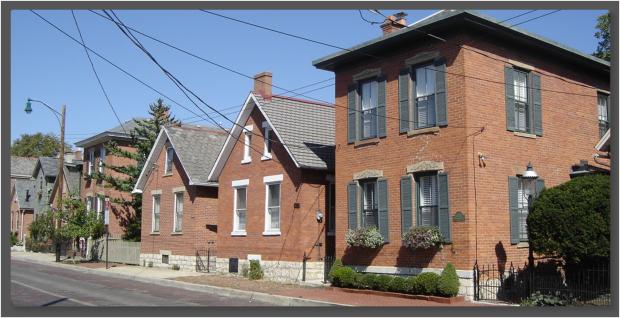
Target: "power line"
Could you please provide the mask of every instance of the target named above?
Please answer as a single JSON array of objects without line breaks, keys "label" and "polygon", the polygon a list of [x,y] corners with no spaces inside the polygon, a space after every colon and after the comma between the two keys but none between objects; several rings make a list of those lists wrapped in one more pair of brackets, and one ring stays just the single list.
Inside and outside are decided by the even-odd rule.
[{"label": "power line", "polygon": [[[124,133],[128,133],[127,132],[124,127],[122,122],[119,117],[111,102],[109,97],[105,89],[97,72],[93,62],[88,51],[85,48],[85,52],[90,64],[94,74],[103,93],[106,99],[109,106],[120,125]],[[73,10],[70,10],[77,29],[82,44],[85,44],[85,42],[81,31],[76,17]]]},{"label": "power line", "polygon": [[516,24],[511,25],[510,27],[512,27],[526,23],[543,17],[560,11],[562,10],[556,10],[549,12],[539,16],[526,20]]},{"label": "power line", "polygon": [[498,23],[500,24],[514,19],[528,14],[536,11],[538,10],[530,10],[526,12],[506,19],[499,22]]},{"label": "power line", "polygon": [[369,23],[371,25],[379,24],[382,22],[371,21],[365,18],[363,15],[361,10],[358,10],[360,17],[363,21]]}]

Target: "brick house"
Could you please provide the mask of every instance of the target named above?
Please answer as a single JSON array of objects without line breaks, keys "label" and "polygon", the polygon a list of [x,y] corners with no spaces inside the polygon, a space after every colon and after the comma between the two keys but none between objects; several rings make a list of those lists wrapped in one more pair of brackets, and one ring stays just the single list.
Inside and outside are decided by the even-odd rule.
[{"label": "brick house", "polygon": [[[461,294],[472,295],[471,268],[477,262],[507,269],[511,263],[522,264],[528,259],[527,227],[528,194],[534,196],[545,186],[551,187],[570,180],[571,166],[592,156],[594,146],[609,125],[609,63],[524,31],[500,24],[495,20],[472,11],[444,10],[406,27],[404,21],[391,17],[382,24],[383,36],[314,61],[314,67],[334,72],[336,77],[336,153],[336,256],[364,271],[388,273],[416,274],[422,271],[440,271],[447,262],[454,264],[461,279]],[[445,238],[443,249],[413,250],[401,243],[402,234],[413,226],[437,226]],[[368,250],[347,247],[344,238],[347,229],[376,225],[386,242],[380,249]],[[529,162],[540,177],[535,182],[529,182],[525,170]]]},{"label": "brick house", "polygon": [[[82,169],[83,164],[81,160],[65,156],[65,164],[62,175],[63,181],[63,185],[62,196],[64,199],[69,198],[81,198],[80,194],[82,179]],[[53,184],[50,194],[49,203],[52,207],[56,207],[58,198],[57,193],[59,185],[58,177]]]},{"label": "brick house", "polygon": [[330,222],[328,198],[331,189],[330,181],[333,177],[333,107],[283,96],[272,96],[271,87],[272,74],[265,72],[255,76],[254,91],[250,93],[209,176],[209,180],[219,183],[217,270],[228,272],[241,272],[251,259],[259,259],[267,279],[294,281],[323,279],[323,257],[333,253],[333,240],[329,240],[332,234],[326,224]]},{"label": "brick house", "polygon": [[135,185],[134,192],[142,194],[142,222],[140,260],[144,266],[150,263],[157,267],[166,267],[174,264],[179,265],[181,269],[195,270],[197,264],[214,266],[215,262],[207,263],[207,255],[216,249],[218,184],[207,180],[210,171],[225,141],[226,133],[217,129],[188,125],[176,126],[162,128]]},{"label": "brick house", "polygon": [[17,233],[18,240],[23,242],[25,238],[29,236],[28,228],[34,217],[35,200],[35,179],[20,178],[15,180],[14,181],[11,190],[11,208],[10,212],[11,216],[11,223],[10,228],[11,232]]},{"label": "brick house", "polygon": [[[132,152],[136,152],[135,148],[131,146],[131,137],[130,133],[137,125],[133,119],[118,126],[82,140],[75,143],[76,147],[83,147],[83,163],[82,170],[83,182],[81,182],[80,196],[86,203],[87,209],[96,211],[104,215],[107,204],[105,202],[114,198],[121,198],[126,200],[130,200],[130,194],[106,187],[106,182],[102,180],[91,179],[92,175],[97,172],[108,175],[125,177],[125,176],[104,167],[104,163],[109,165],[120,166],[135,164],[134,160],[106,154],[105,143],[112,141],[116,142],[120,149]],[[109,228],[110,236],[115,237],[120,237],[124,233],[121,224],[126,218],[135,212],[129,207],[122,207],[119,205],[110,203],[111,210],[109,222]]]}]

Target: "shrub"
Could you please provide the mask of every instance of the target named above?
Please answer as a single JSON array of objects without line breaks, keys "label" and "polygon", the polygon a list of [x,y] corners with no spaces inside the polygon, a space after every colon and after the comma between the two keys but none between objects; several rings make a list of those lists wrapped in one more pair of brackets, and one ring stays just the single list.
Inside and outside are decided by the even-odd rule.
[{"label": "shrub", "polygon": [[172,270],[180,270],[180,266],[177,264],[173,264],[172,266]]},{"label": "shrub", "polygon": [[421,294],[421,289],[416,276],[411,276],[407,278],[406,277],[407,293],[414,294]]},{"label": "shrub", "polygon": [[257,260],[250,260],[249,277],[249,279],[254,280],[258,280],[263,278],[263,274],[264,274],[259,261]]},{"label": "shrub", "polygon": [[420,248],[423,249],[428,249],[436,246],[441,247],[441,244],[444,240],[438,228],[436,227],[426,227],[421,226],[417,227],[413,227],[403,234],[402,240],[405,246],[414,249]]},{"label": "shrub", "polygon": [[438,284],[440,276],[438,274],[431,272],[425,272],[417,276],[416,281],[418,285],[419,291],[421,294],[428,295],[436,295],[437,291]]},{"label": "shrub", "polygon": [[332,265],[328,274],[328,279],[331,281],[333,278],[333,274],[336,269],[344,267],[343,266],[343,264],[341,260],[340,259],[336,259]]},{"label": "shrub", "polygon": [[375,281],[377,277],[377,275],[373,274],[362,274],[359,281],[359,286],[360,288],[369,289],[373,289],[375,285]]},{"label": "shrub", "polygon": [[248,278],[249,276],[249,267],[245,264],[243,264],[241,268],[241,273],[242,277]]},{"label": "shrub", "polygon": [[573,303],[573,301],[561,298],[558,291],[555,295],[551,295],[541,294],[538,290],[528,298],[523,299],[520,305],[529,307],[534,306],[565,306]]},{"label": "shrub", "polygon": [[610,177],[605,175],[591,175],[576,178],[552,188],[545,189],[533,203],[532,209],[527,218],[529,241],[530,246],[535,253],[562,258],[568,263],[578,263],[596,258],[608,258],[610,253]]},{"label": "shrub", "polygon": [[459,290],[459,279],[454,266],[450,263],[447,263],[442,272],[439,278],[437,287],[437,291],[440,295],[448,297],[452,297],[457,295]]},{"label": "shrub", "polygon": [[345,239],[347,246],[352,247],[357,247],[370,248],[372,249],[381,247],[384,243],[383,238],[376,227],[366,227],[368,228],[350,229],[345,233]]},{"label": "shrub", "polygon": [[17,245],[18,243],[17,233],[15,232],[10,232],[10,238],[11,246]]},{"label": "shrub", "polygon": [[342,266],[334,269],[332,281],[332,285],[339,287],[354,288],[358,288],[361,286],[361,282],[363,275],[358,274],[355,270],[349,267]]},{"label": "shrub", "polygon": [[374,290],[385,291],[389,291],[390,289],[392,279],[393,281],[393,276],[387,275],[378,275],[374,282],[375,283],[373,287]]},{"label": "shrub", "polygon": [[389,285],[389,291],[403,293],[407,293],[409,289],[409,287],[407,283],[407,279],[400,277],[397,276],[392,279]]}]

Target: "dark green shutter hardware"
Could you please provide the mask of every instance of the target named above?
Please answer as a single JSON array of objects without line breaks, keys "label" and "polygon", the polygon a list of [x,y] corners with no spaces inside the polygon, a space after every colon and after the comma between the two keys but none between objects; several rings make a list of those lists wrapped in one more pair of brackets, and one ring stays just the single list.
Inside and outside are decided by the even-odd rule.
[{"label": "dark green shutter hardware", "polygon": [[377,181],[377,195],[378,217],[378,221],[379,231],[383,238],[386,243],[389,242],[389,222],[388,199],[388,188],[387,179],[379,178]]},{"label": "dark green shutter hardware", "polygon": [[543,136],[542,119],[542,115],[541,92],[541,80],[539,75],[531,73],[531,80],[532,88],[531,93],[532,97],[533,111],[534,133],[538,136]]},{"label": "dark green shutter hardware", "polygon": [[506,120],[507,130],[511,131],[515,131],[516,127],[515,118],[515,107],[514,90],[514,86],[513,69],[509,67],[505,67],[505,79],[504,77],[505,85],[505,96]]},{"label": "dark green shutter hardware", "polygon": [[451,242],[451,237],[449,204],[448,177],[446,173],[438,173],[437,177],[438,189],[439,220],[439,229],[443,237],[445,242]]},{"label": "dark green shutter hardware", "polygon": [[356,182],[352,182],[347,185],[348,195],[348,223],[349,229],[357,229],[357,190],[358,186]]},{"label": "dark green shutter hardware", "polygon": [[400,71],[398,84],[399,88],[399,116],[400,120],[399,129],[400,133],[404,133],[410,130],[410,113],[409,92],[410,76],[410,72],[409,68]]},{"label": "dark green shutter hardware", "polygon": [[400,183],[400,189],[401,211],[401,233],[406,233],[412,226],[413,203],[412,196],[413,195],[412,188],[412,177],[409,175],[401,177]]},{"label": "dark green shutter hardware", "polygon": [[377,104],[377,137],[385,137],[386,135],[386,81],[384,77],[380,76],[377,80],[378,89]]},{"label": "dark green shutter hardware", "polygon": [[434,61],[434,66],[436,70],[435,75],[436,80],[435,87],[435,97],[436,117],[438,126],[444,126],[448,125],[447,106],[445,73],[446,69],[445,60],[443,59],[438,59]]},{"label": "dark green shutter hardware", "polygon": [[511,244],[519,244],[519,225],[518,202],[518,196],[519,178],[514,176],[509,176],[508,179],[509,203],[510,230],[510,240]]},{"label": "dark green shutter hardware", "polygon": [[348,143],[354,143],[357,139],[357,107],[356,103],[357,99],[357,84],[349,86],[348,91]]}]

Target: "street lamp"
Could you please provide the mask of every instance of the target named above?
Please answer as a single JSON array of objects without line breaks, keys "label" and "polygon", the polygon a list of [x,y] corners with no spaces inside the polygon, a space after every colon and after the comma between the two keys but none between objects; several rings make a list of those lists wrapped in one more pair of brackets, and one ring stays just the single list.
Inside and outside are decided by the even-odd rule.
[{"label": "street lamp", "polygon": [[[64,164],[65,142],[64,143],[65,119],[65,105],[61,105],[61,111],[60,113],[42,101],[29,98],[27,100],[25,111],[28,114],[32,113],[32,102],[40,103],[49,109],[54,115],[58,121],[60,125],[60,149],[58,171],[57,177],[56,179],[58,183],[57,198],[57,209],[60,213],[62,210],[62,198],[63,180],[62,175]],[[55,250],[56,262],[60,262],[60,243],[56,237],[55,239]],[[59,220],[56,220],[54,227],[57,228],[59,227]]]},{"label": "street lamp", "polygon": [[[521,175],[523,188],[522,190],[522,194],[527,203],[528,217],[532,210],[533,195],[536,191],[536,181],[539,177],[536,171],[535,172],[532,165],[530,161],[526,167],[526,171]],[[530,244],[528,244],[528,263],[529,274],[528,293],[531,294],[531,284],[533,283],[533,279],[534,261],[533,252]],[[529,241],[529,234],[528,239]]]}]

